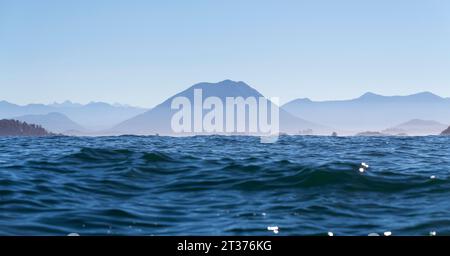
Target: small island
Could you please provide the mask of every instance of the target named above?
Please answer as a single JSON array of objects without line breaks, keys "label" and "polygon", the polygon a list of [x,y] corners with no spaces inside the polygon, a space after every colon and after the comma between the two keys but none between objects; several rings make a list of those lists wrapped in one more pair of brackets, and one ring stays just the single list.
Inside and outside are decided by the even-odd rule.
[{"label": "small island", "polygon": [[27,124],[27,123],[15,120],[11,120],[3,119],[4,120],[0,120],[0,136],[51,136],[52,134],[45,130],[45,129],[38,125],[32,124]]},{"label": "small island", "polygon": [[441,135],[450,135],[450,127],[448,128],[441,133]]},{"label": "small island", "polygon": [[369,137],[373,136],[377,137],[375,136],[389,136],[389,135],[384,133],[373,131],[365,131],[367,132],[362,132],[355,135],[358,136],[365,136]]}]

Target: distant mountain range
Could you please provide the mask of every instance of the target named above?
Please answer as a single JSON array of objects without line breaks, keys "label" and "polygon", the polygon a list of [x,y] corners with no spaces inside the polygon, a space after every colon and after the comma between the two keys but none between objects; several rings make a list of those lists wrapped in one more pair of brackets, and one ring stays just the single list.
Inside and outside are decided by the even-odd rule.
[{"label": "distant mountain range", "polygon": [[[219,98],[224,102],[227,97],[236,97],[240,96],[244,98],[251,97],[263,97],[263,95],[245,83],[226,80],[218,83],[198,83],[179,93],[171,97],[151,110],[125,121],[112,129],[111,132],[121,134],[172,134],[171,123],[171,118],[178,110],[171,110],[171,103],[174,98],[180,96],[188,98],[192,103],[194,100],[194,89],[201,89],[203,93],[203,98],[214,96]],[[296,117],[282,109],[279,110],[280,127],[280,131],[286,133],[297,134],[301,131],[311,131],[317,134],[326,134],[331,133],[331,129],[324,126],[307,121],[299,117]],[[275,104],[271,105],[278,108]],[[248,116],[246,121],[248,124]],[[224,121],[224,126],[226,125]]]},{"label": "distant mountain range", "polygon": [[[147,109],[118,105],[112,105],[100,102],[93,102],[86,105],[79,104],[68,101],[61,103],[57,103],[48,105],[40,104],[31,104],[23,106],[14,104],[4,101],[0,101],[0,118],[15,118],[19,117],[24,120],[32,120],[43,125],[49,125],[53,128],[54,126],[58,130],[70,128],[93,130],[102,130],[107,129],[127,119],[147,111]],[[51,113],[57,113],[65,115],[65,117],[54,115],[46,116]],[[57,119],[61,120],[62,124],[57,124]]]},{"label": "distant mountain range", "polygon": [[[288,112],[311,121],[349,132],[349,133],[363,131],[384,130],[388,127],[395,127],[398,123],[416,119],[429,120],[444,124],[450,124],[450,99],[438,96],[429,92],[425,92],[406,96],[384,96],[371,93],[367,93],[356,99],[336,101],[312,101],[309,99],[296,99],[282,106]],[[439,126],[436,123],[430,125],[431,130],[419,131],[426,133],[435,134],[435,127]],[[403,127],[408,126],[412,125],[406,123]]]},{"label": "distant mountain range", "polygon": [[12,119],[25,122],[31,124],[36,124],[41,126],[47,130],[54,133],[71,134],[77,134],[82,132],[86,132],[86,129],[81,126],[70,119],[65,115],[58,113],[54,112],[49,114],[39,115],[26,115],[18,117]]},{"label": "distant mountain range", "polygon": [[[438,135],[450,125],[450,98],[444,98],[428,92],[405,96],[384,96],[371,93],[367,93],[356,99],[335,101],[313,101],[307,98],[294,100],[284,105],[280,108],[272,103],[270,107],[278,108],[280,121],[280,132],[291,134],[318,135],[330,135],[334,130],[340,135]],[[171,104],[173,99],[180,96],[188,98],[193,103],[195,89],[202,89],[204,99],[211,96],[215,96],[225,102],[225,97],[264,97],[261,93],[243,82],[226,80],[216,83],[198,83],[167,99],[152,109],[146,109],[128,106],[95,102],[84,105],[68,101],[46,105],[42,104],[32,104],[21,106],[4,101],[0,101],[0,119],[14,119],[39,125],[51,132],[72,135],[108,135],[131,134],[145,135],[156,134],[173,134],[171,123],[172,116],[179,110],[171,110]],[[245,116],[247,124],[249,117]]]}]

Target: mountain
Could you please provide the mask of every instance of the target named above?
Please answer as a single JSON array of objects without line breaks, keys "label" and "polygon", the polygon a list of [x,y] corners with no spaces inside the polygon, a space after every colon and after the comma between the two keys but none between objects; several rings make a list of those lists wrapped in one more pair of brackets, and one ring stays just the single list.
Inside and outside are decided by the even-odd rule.
[{"label": "mountain", "polygon": [[449,126],[435,121],[429,120],[414,119],[409,121],[387,129],[382,132],[385,133],[394,135],[401,134],[406,134],[414,136],[433,135],[437,135],[441,133],[445,129]]},{"label": "mountain", "polygon": [[101,130],[109,128],[121,122],[139,114],[144,113],[148,109],[118,105],[112,105],[100,102],[94,102],[84,105],[68,101],[61,103],[56,103],[48,105],[40,104],[31,104],[23,106],[10,103],[5,101],[0,101],[0,118],[12,118],[27,115],[45,115],[56,112],[64,115],[78,124],[90,130]]},{"label": "mountain", "polygon": [[[179,110],[171,110],[171,102],[177,97],[186,97],[190,102],[194,102],[194,90],[198,89],[202,89],[202,98],[213,97],[217,97],[224,103],[227,97],[242,97],[245,99],[249,97],[254,97],[257,99],[264,96],[253,88],[243,82],[237,82],[228,80],[217,83],[198,83],[179,93],[171,97],[152,109],[131,119],[127,120],[113,128],[110,132],[121,134],[153,134],[157,133],[162,134],[174,134],[171,125],[172,116]],[[300,131],[307,130],[317,133],[329,134],[331,130],[325,127],[294,116],[279,108],[280,131],[285,133],[296,134]],[[248,125],[249,117],[247,113],[245,121]],[[268,104],[270,109],[277,106],[273,104]],[[226,127],[226,122],[224,122],[222,127]],[[203,114],[207,113],[204,110]],[[225,119],[226,114],[223,115]]]},{"label": "mountain", "polygon": [[351,131],[382,130],[387,127],[391,127],[397,124],[403,120],[417,119],[434,120],[441,123],[450,123],[450,99],[438,96],[429,92],[425,92],[406,96],[384,96],[372,93],[367,93],[356,99],[336,101],[313,101],[309,99],[296,99],[282,106],[282,108],[296,116],[298,116],[314,122],[344,130]]},{"label": "mountain", "polygon": [[41,126],[47,130],[56,133],[61,133],[65,134],[69,133],[72,134],[76,131],[82,132],[86,130],[84,128],[70,119],[66,116],[60,113],[52,112],[52,113],[41,115],[26,115],[13,118],[16,120],[22,121],[24,122],[36,124]]},{"label": "mountain", "polygon": [[33,124],[27,124],[27,123],[16,120],[10,120],[2,119],[4,120],[0,120],[0,136],[48,136],[52,135],[52,134],[48,132],[43,128],[37,125]]},{"label": "mountain", "polygon": [[440,134],[442,135],[450,135],[450,127],[449,127]]},{"label": "mountain", "polygon": [[78,103],[74,103],[71,101],[68,100],[61,103],[58,103],[56,102],[52,104],[49,104],[48,106],[60,108],[62,107],[69,108],[83,107],[83,105]]}]

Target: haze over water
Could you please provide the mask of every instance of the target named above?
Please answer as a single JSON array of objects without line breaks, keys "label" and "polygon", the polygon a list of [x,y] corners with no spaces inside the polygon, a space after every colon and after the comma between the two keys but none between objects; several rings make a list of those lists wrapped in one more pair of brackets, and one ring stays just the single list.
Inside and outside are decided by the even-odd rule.
[{"label": "haze over water", "polygon": [[[389,231],[396,235],[427,235],[434,230],[439,235],[450,235],[450,179],[449,175],[450,157],[450,137],[338,137],[282,136],[276,144],[261,144],[258,137],[230,136],[204,136],[177,138],[160,137],[123,136],[119,137],[62,137],[26,138],[4,137],[0,139],[0,235],[64,235],[75,232],[81,235],[275,235],[266,227],[279,226],[280,235],[325,235],[330,231],[337,235],[364,235]],[[363,161],[371,166],[363,173],[357,171]]]}]

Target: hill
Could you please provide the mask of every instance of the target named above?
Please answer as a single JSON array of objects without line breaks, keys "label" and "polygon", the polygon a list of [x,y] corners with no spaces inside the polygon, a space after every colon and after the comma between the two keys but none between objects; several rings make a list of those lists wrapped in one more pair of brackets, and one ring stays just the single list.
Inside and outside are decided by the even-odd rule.
[{"label": "hill", "polygon": [[40,126],[33,124],[27,124],[27,123],[16,120],[10,120],[2,119],[4,120],[0,120],[0,136],[48,136],[52,135],[52,134],[48,132],[43,128]]},{"label": "hill", "polygon": [[81,132],[86,131],[83,127],[73,121],[63,114],[53,112],[48,114],[42,115],[26,115],[13,118],[16,120],[22,121],[28,123],[36,124],[41,126],[47,130],[56,133],[62,133],[64,134],[68,132],[78,131]]},{"label": "hill", "polygon": [[414,136],[433,135],[437,135],[441,133],[445,129],[449,126],[435,121],[429,120],[414,119],[409,121],[387,129],[382,132],[384,133],[393,134],[393,135],[397,134],[401,134],[403,133]]}]

